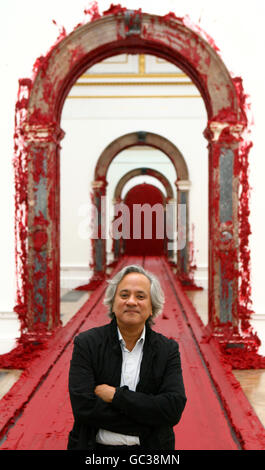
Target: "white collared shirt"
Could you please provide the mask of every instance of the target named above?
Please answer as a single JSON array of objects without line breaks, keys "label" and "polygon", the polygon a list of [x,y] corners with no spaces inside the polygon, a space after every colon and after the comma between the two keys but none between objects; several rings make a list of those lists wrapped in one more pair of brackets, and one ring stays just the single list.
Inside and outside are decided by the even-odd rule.
[{"label": "white collared shirt", "polygon": [[[145,325],[143,331],[132,351],[129,351],[126,347],[125,342],[118,327],[118,335],[122,352],[122,364],[120,386],[127,385],[130,390],[135,391],[139,381],[141,364],[143,353],[143,347],[145,339]],[[101,444],[108,445],[140,445],[139,436],[132,436],[116,433],[103,429],[99,429],[96,438],[96,442]]]}]

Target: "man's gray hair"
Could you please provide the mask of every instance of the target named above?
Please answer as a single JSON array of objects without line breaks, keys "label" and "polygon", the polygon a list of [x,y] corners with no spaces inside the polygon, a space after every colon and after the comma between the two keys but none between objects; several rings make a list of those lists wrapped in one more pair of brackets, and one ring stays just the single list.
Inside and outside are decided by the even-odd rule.
[{"label": "man's gray hair", "polygon": [[121,270],[111,279],[107,281],[109,285],[106,290],[104,301],[103,303],[108,307],[108,314],[110,318],[114,318],[113,307],[114,299],[118,285],[125,276],[130,273],[140,273],[146,276],[149,280],[151,285],[150,288],[150,292],[152,308],[152,316],[148,320],[149,324],[153,324],[152,320],[158,316],[162,312],[164,303],[165,302],[164,293],[162,289],[159,281],[156,276],[152,273],[146,270],[140,265],[130,265],[126,266]]}]

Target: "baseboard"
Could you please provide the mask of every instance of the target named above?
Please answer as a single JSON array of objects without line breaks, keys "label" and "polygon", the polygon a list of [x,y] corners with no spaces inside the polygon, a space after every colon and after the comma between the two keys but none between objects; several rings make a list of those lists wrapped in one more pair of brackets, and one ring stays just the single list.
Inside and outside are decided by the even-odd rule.
[{"label": "baseboard", "polygon": [[9,349],[9,343],[15,341],[15,337],[16,338],[20,337],[20,322],[18,316],[15,312],[0,312],[0,354],[3,354],[3,351],[6,352],[6,348]]},{"label": "baseboard", "polygon": [[208,289],[208,266],[206,265],[198,265],[197,267],[196,265],[196,270],[194,272],[194,280],[196,284],[204,289]]},{"label": "baseboard", "polygon": [[65,266],[61,266],[60,273],[60,287],[66,289],[74,289],[80,285],[88,283],[93,273],[93,271],[87,266],[67,265],[63,265]]},{"label": "baseboard", "polygon": [[254,313],[251,317],[251,319],[257,321],[255,320],[260,321],[265,321],[265,314],[261,313]]}]

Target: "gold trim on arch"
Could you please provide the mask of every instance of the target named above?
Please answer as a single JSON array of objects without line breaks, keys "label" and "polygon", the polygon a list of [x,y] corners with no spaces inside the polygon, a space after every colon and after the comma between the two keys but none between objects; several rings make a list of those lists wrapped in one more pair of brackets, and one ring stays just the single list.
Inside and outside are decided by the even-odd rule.
[{"label": "gold trim on arch", "polygon": [[139,54],[138,60],[139,74],[141,75],[145,75],[145,73],[146,59],[145,54]]},{"label": "gold trim on arch", "polygon": [[[141,77],[150,78],[189,78],[186,74],[181,72],[175,73],[146,73],[146,54],[138,54],[138,72],[132,73],[121,73],[117,74],[113,73],[94,73],[90,74],[84,73],[80,78],[90,79],[93,78],[143,78]],[[128,54],[126,54],[126,60],[123,62],[108,62],[103,61],[101,62],[107,65],[118,64],[128,64]],[[157,59],[158,59],[156,56],[156,63],[159,63]],[[166,59],[164,63],[167,63]]]}]

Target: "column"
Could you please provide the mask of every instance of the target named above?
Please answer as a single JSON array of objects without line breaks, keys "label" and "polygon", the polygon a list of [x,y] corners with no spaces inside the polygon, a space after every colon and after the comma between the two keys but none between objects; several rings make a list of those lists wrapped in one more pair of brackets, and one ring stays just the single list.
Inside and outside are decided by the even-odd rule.
[{"label": "column", "polygon": [[97,232],[96,236],[92,241],[93,265],[93,280],[101,280],[105,277],[106,267],[106,242],[105,242],[107,234],[106,219],[106,188],[107,184],[106,180],[98,180],[92,182],[93,194],[93,203],[96,210],[97,224]]},{"label": "column", "polygon": [[[122,253],[123,244],[123,240],[121,236],[121,238],[119,238],[113,234],[114,235],[112,245],[113,249],[114,261],[117,261],[120,257]],[[113,218],[112,223],[113,224],[117,216],[117,213],[115,217],[116,210],[115,212],[115,207],[121,203],[121,199],[120,197],[116,199],[114,198],[113,197],[114,214]]]},{"label": "column", "polygon": [[238,165],[238,154],[243,126],[217,122],[211,122],[206,130],[205,135],[209,142],[209,308],[209,325],[220,342],[226,342],[233,346],[241,339],[238,330],[239,323],[237,310],[238,304],[238,280],[239,274],[238,270],[239,256],[238,223],[238,201],[239,177],[237,169]]},{"label": "column", "polygon": [[60,180],[59,143],[65,133],[56,125],[44,127],[36,125],[29,126],[25,125],[23,129],[24,151],[27,155],[28,166],[27,171],[27,209],[25,231],[27,237],[23,276],[25,315],[22,322],[22,333],[33,339],[52,332],[61,324],[60,319]]},{"label": "column", "polygon": [[166,255],[167,253],[168,260],[174,264],[175,263],[176,245],[177,243],[175,230],[176,224],[176,205],[177,203],[175,198],[171,198],[167,197],[166,199],[165,216],[165,221],[164,225],[165,229],[164,250]]},{"label": "column", "polygon": [[187,180],[177,180],[175,184],[177,188],[177,273],[179,278],[185,283],[189,283],[189,193],[191,182]]}]

